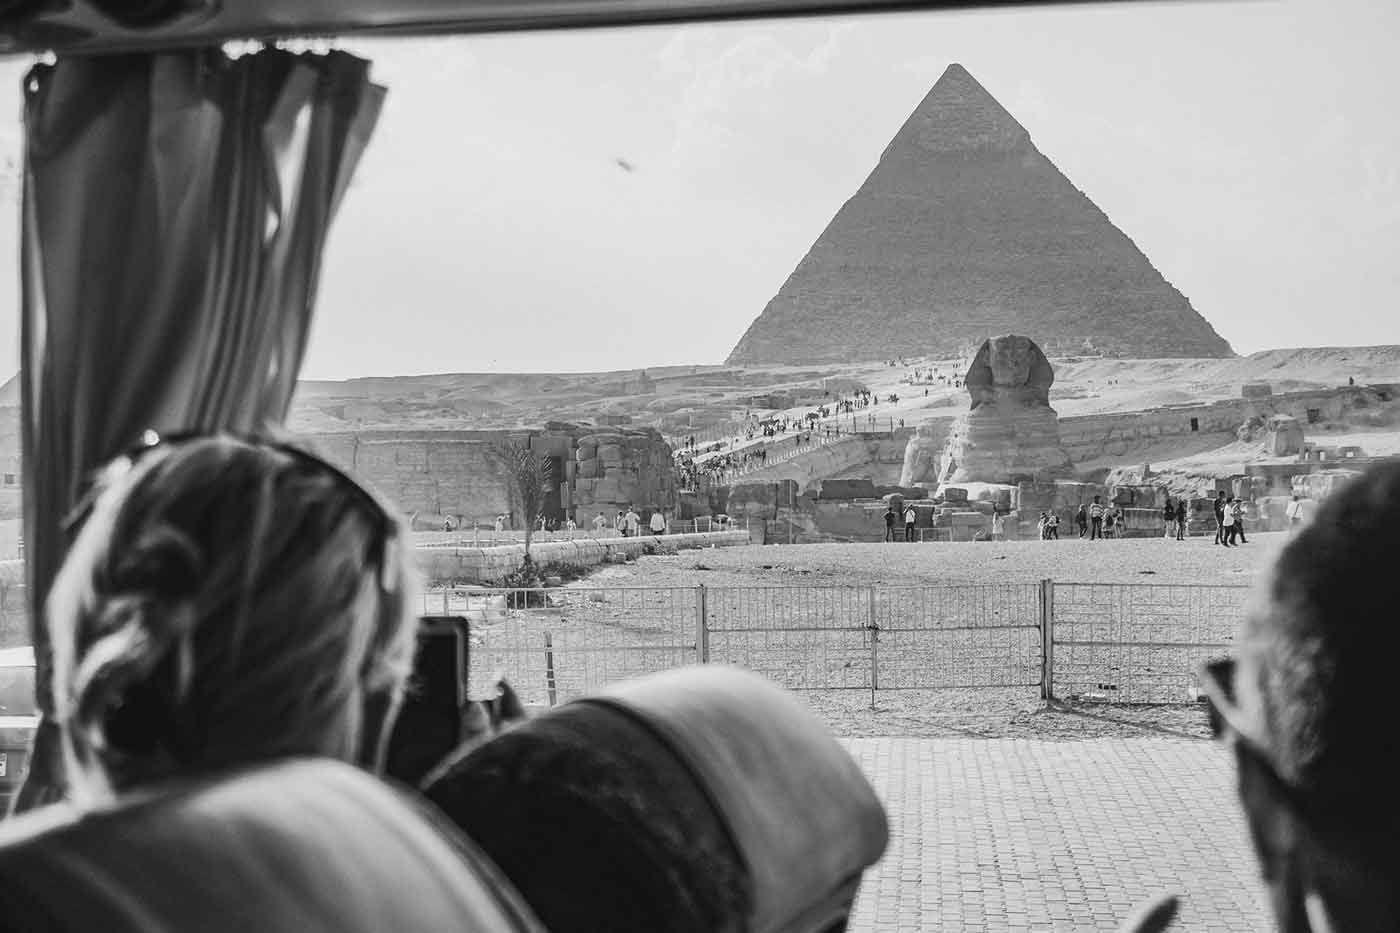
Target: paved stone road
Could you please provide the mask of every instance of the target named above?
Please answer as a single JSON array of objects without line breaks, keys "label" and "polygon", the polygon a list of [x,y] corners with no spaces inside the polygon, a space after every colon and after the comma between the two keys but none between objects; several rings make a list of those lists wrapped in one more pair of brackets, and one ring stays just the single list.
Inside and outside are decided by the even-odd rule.
[{"label": "paved stone road", "polygon": [[1163,891],[1182,894],[1182,907],[1173,931],[1264,931],[1272,928],[1243,823],[1234,801],[1231,771],[1224,750],[1205,741],[1159,737],[1056,742],[1008,739],[917,739],[881,737],[844,739],[888,808],[892,840],[883,861],[866,876],[851,929],[857,933],[896,931],[1113,931],[1135,906]]}]

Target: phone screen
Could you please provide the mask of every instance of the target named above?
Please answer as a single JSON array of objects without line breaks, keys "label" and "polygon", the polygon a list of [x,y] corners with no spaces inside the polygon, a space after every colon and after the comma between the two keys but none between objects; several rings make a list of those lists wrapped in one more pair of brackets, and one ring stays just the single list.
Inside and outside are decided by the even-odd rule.
[{"label": "phone screen", "polygon": [[463,616],[425,616],[420,619],[413,673],[387,746],[383,772],[391,778],[416,786],[431,770],[456,748],[460,741],[469,667],[469,621]]}]

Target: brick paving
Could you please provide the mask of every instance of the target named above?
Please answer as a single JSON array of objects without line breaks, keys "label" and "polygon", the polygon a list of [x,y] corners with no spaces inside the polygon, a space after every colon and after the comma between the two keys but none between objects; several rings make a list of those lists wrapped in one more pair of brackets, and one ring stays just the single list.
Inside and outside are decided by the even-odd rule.
[{"label": "brick paving", "polygon": [[866,875],[851,928],[856,933],[896,931],[1113,931],[1141,902],[1166,891],[1182,896],[1174,931],[1267,931],[1272,927],[1243,822],[1235,803],[1230,765],[1223,750],[1206,741],[1156,737],[1061,741],[876,737],[844,739],[886,804],[891,824],[891,842],[883,861]]}]

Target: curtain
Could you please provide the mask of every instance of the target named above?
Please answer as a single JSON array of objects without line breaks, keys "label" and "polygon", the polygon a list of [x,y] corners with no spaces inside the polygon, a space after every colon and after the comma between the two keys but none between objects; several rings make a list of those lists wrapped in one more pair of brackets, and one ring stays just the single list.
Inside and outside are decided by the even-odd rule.
[{"label": "curtain", "polygon": [[[253,431],[286,418],[305,347],[328,228],[377,121],[384,91],[369,82],[369,63],[341,52],[313,56],[272,49],[237,58],[203,49],[154,54],[63,58],[34,68],[23,82],[26,139],[22,234],[22,421],[25,541],[41,715],[49,713],[50,651],[41,606],[67,546],[59,527],[94,469],[135,442],[145,429]],[[62,793],[53,724],[43,716],[18,810]]]}]

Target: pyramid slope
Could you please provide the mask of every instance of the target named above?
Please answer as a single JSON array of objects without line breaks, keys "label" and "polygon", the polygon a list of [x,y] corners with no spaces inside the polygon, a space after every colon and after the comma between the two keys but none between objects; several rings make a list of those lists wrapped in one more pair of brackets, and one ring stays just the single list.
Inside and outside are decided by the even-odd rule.
[{"label": "pyramid slope", "polygon": [[1232,357],[1230,346],[1157,271],[1133,242],[1034,146],[1025,130],[962,66],[952,64],[898,132],[861,188],[848,200],[730,354],[728,364],[836,362],[917,354],[955,355],[998,333],[1026,333],[1050,353],[1102,352],[1135,357]]}]

